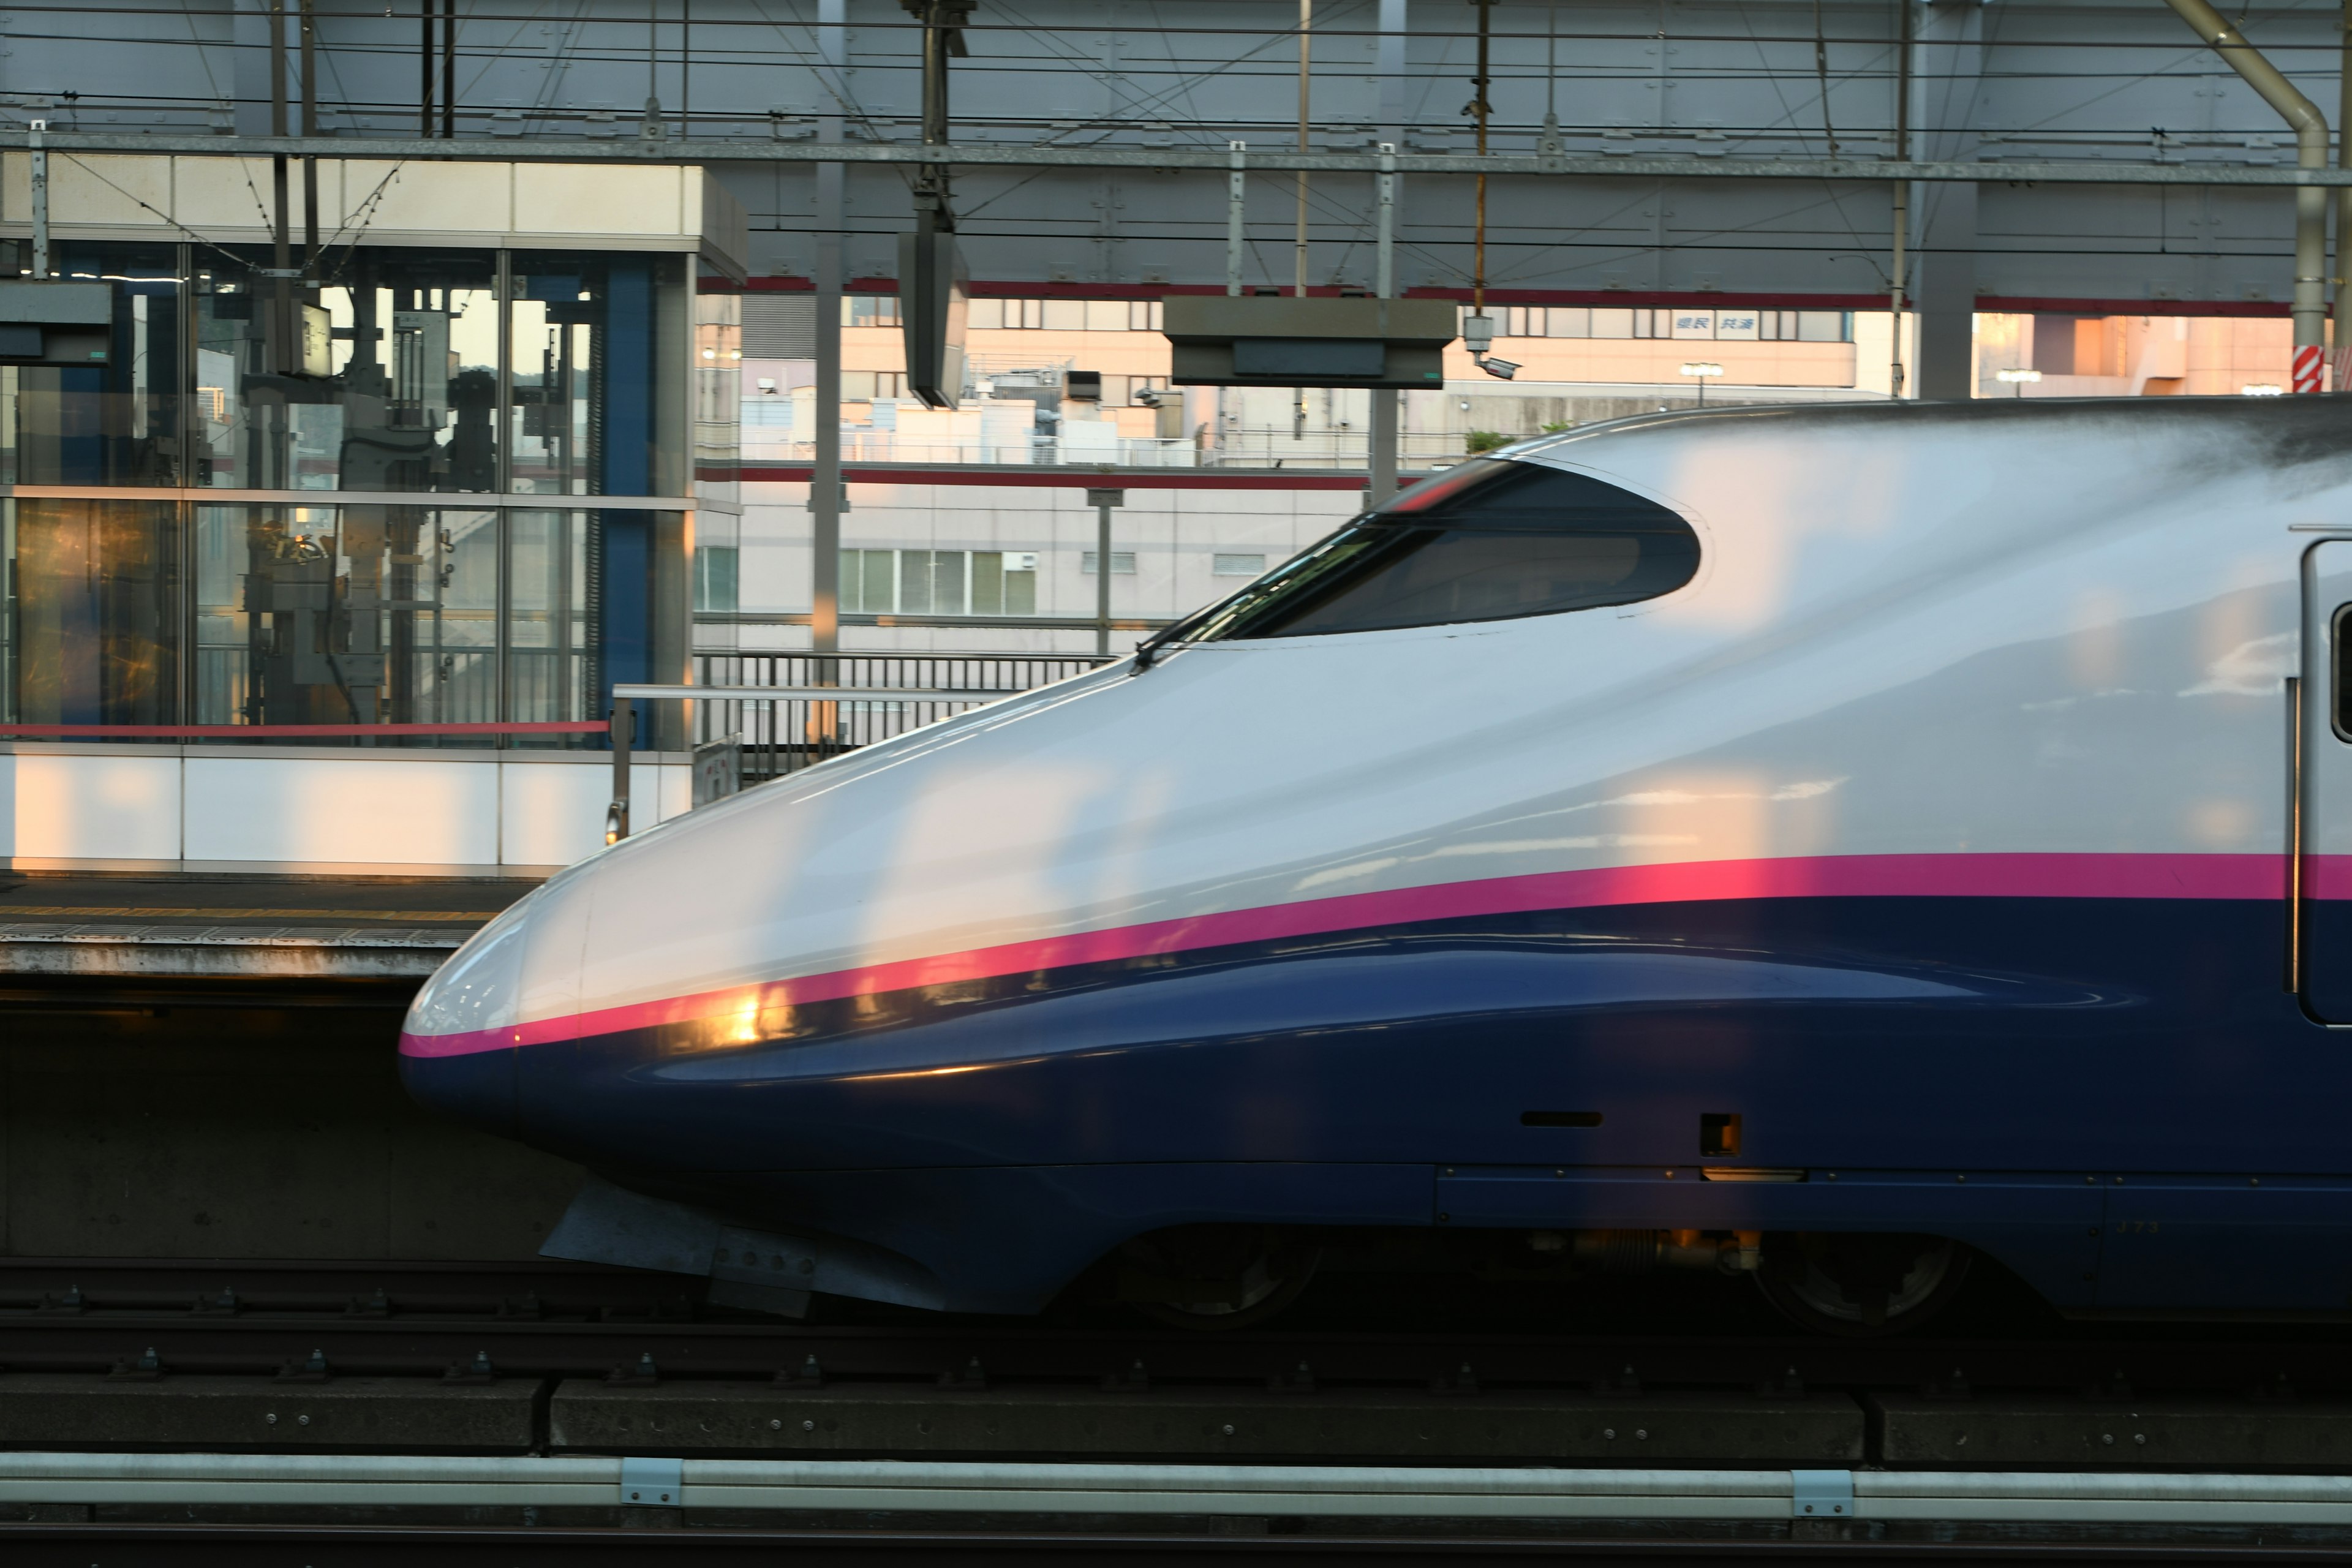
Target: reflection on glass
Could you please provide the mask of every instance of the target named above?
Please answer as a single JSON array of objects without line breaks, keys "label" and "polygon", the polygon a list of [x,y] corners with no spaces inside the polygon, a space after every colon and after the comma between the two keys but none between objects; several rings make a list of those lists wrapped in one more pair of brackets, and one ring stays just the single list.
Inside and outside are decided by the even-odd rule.
[{"label": "reflection on glass", "polygon": [[488,722],[494,720],[498,546],[495,511],[368,506],[323,507],[203,506],[196,509],[197,722],[227,724]]},{"label": "reflection on glass", "polygon": [[26,364],[16,369],[18,460],[15,483],[172,486],[179,482],[181,389],[183,379],[179,278],[174,247],[79,243],[63,245],[59,268],[68,278],[110,282],[115,298],[114,319],[102,365]]},{"label": "reflection on glass", "polygon": [[591,647],[601,631],[588,620],[588,549],[595,514],[564,510],[516,510],[509,514],[511,583],[508,625],[510,720],[520,722],[545,722],[595,717],[596,694],[591,688]]},{"label": "reflection on glass", "polygon": [[173,722],[176,705],[178,598],[176,507],[169,503],[20,500],[15,502],[13,639],[15,720],[27,723],[140,724]]},{"label": "reflection on glass", "polygon": [[675,256],[518,251],[510,255],[509,347],[513,401],[508,414],[511,489],[524,494],[683,494],[686,483],[686,375],[690,302],[686,258]]},{"label": "reflection on glass", "polygon": [[498,319],[494,253],[359,247],[337,254],[320,287],[295,294],[291,317],[278,315],[262,251],[248,247],[243,269],[211,247],[197,274],[196,423],[201,434],[197,483],[214,488],[483,492],[497,487]]}]

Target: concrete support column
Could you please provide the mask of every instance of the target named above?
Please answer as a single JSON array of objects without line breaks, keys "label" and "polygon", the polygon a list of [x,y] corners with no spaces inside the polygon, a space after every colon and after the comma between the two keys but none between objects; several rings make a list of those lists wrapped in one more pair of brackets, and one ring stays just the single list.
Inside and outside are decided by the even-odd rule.
[{"label": "concrete support column", "polygon": [[[841,427],[841,323],[844,284],[845,168],[829,162],[815,168],[814,282],[815,287],[814,420],[814,457],[810,508],[812,515],[812,647],[820,654],[837,651],[842,485]],[[843,140],[846,78],[845,0],[820,0],[818,38],[823,110],[818,118],[819,136],[831,145]]]},{"label": "concrete support column", "polygon": [[[1405,36],[1409,0],[1379,0],[1377,63],[1379,75],[1380,141],[1399,151],[1403,151],[1406,77]],[[1395,495],[1401,392],[1375,387],[1369,394],[1369,479],[1366,495],[1367,505],[1378,506]],[[1376,175],[1374,197],[1380,223],[1377,293],[1386,299],[1402,292],[1393,268],[1394,228],[1401,215],[1403,192],[1402,175]]]},{"label": "concrete support column", "polygon": [[1913,188],[1925,209],[1916,237],[1914,307],[1916,317],[1916,363],[1913,391],[1922,400],[1960,400],[1974,396],[1973,320],[1976,282],[1973,252],[1976,242],[1978,185],[1954,184]]},{"label": "concrete support column", "polygon": [[[1910,195],[1914,308],[1916,319],[1916,359],[1909,391],[1916,397],[1933,400],[1968,399],[1976,394],[1973,342],[1979,187],[1972,184],[1914,184]],[[1971,124],[1983,66],[1983,9],[1977,0],[1939,0],[1922,5],[1915,21],[1910,113],[1915,155],[1928,160],[1964,161],[1975,156],[1979,142]]]}]

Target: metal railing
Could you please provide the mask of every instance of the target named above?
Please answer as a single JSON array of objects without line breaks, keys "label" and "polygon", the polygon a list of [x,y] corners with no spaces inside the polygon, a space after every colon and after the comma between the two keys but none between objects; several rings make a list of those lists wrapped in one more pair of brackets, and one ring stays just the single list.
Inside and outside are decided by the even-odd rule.
[{"label": "metal railing", "polygon": [[689,734],[695,745],[731,739],[740,744],[740,778],[745,784],[780,777],[970,709],[1097,668],[1116,660],[1093,655],[922,653],[697,653],[691,685],[615,685],[611,724],[614,756],[614,797],[607,822],[607,840],[627,836],[635,709],[640,703],[688,700],[693,705]]}]

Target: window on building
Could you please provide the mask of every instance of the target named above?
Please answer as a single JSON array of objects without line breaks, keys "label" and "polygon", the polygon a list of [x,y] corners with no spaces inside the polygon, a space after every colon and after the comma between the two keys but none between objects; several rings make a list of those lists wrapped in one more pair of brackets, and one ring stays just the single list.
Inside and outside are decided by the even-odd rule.
[{"label": "window on building", "polygon": [[[1136,557],[1133,552],[1114,551],[1111,554],[1111,572],[1113,575],[1131,575],[1136,574]],[[1087,575],[1095,575],[1097,570],[1097,552],[1087,551],[1081,556],[1081,574]]]},{"label": "window on building", "polygon": [[1037,553],[1034,552],[974,552],[972,555],[971,613],[978,615],[1027,616],[1036,614]]},{"label": "window on building", "polygon": [[842,300],[842,324],[845,327],[895,328],[900,325],[899,302],[896,295],[845,295]]},{"label": "window on building", "polygon": [[904,372],[856,371],[845,370],[840,374],[841,396],[845,401],[871,401],[880,399],[902,399],[906,397],[906,379]]},{"label": "window on building", "polygon": [[1668,593],[1691,580],[1698,562],[1697,536],[1685,521],[1666,508],[1591,477],[1533,463],[1475,458],[1413,488],[1171,634],[1175,640],[1202,641],[1332,634],[1510,618],[1632,603]]},{"label": "window on building", "polygon": [[1766,341],[1853,342],[1852,311],[1771,310],[1758,311],[1758,335]]},{"label": "window on building", "polygon": [[967,326],[976,330],[1043,330],[1108,331],[1157,331],[1161,328],[1161,306],[1159,300],[1104,300],[976,299],[970,301]]},{"label": "window on building", "polygon": [[698,612],[734,612],[740,608],[738,583],[739,550],[732,546],[698,546],[694,554],[694,609]]},{"label": "window on building", "polygon": [[859,549],[841,551],[839,601],[842,613],[861,614],[1024,616],[1036,614],[1037,552]]},{"label": "window on building", "polygon": [[1264,574],[1267,559],[1263,553],[1217,552],[1213,555],[1212,574],[1222,577],[1255,577]]}]

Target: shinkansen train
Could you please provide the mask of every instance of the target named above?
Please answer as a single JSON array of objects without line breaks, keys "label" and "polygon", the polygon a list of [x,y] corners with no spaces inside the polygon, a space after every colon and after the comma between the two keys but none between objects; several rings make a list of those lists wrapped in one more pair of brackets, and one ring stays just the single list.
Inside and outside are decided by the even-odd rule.
[{"label": "shinkansen train", "polygon": [[1782,1311],[1823,1332],[1885,1332],[1918,1323],[1996,1265],[2068,1314],[2352,1315],[2352,414],[2313,398],[1738,408],[1638,418],[1525,444],[1431,477],[1114,666],[954,718],[686,815],[569,868],[479,933],[416,998],[400,1048],[418,1100],[593,1171],[548,1251],[709,1277],[709,1299],[790,1313],[819,1292],[954,1310],[1034,1314],[1073,1289],[1203,1327],[1262,1321],[1351,1245],[1511,1276],[1660,1268],[1750,1275]]}]

